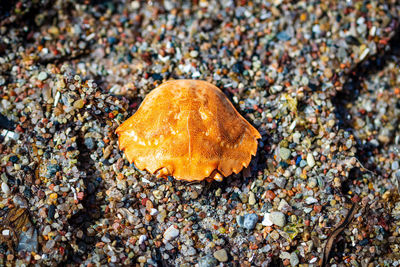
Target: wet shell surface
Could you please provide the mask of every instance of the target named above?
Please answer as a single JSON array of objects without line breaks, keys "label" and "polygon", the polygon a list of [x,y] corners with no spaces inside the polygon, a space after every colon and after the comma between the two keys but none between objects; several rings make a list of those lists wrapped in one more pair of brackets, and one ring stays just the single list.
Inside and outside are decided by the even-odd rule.
[{"label": "wet shell surface", "polygon": [[138,169],[145,170],[160,177],[172,176],[176,179],[191,181],[202,180],[206,178],[221,180],[233,173],[237,173],[249,165],[252,155],[256,155],[257,147],[257,139],[261,137],[258,131],[241,116],[220,89],[206,81],[194,80],[170,80],[157,87],[146,96],[136,113],[117,128],[116,132],[119,136],[119,148],[124,151],[126,156],[130,163],[134,163]]}]

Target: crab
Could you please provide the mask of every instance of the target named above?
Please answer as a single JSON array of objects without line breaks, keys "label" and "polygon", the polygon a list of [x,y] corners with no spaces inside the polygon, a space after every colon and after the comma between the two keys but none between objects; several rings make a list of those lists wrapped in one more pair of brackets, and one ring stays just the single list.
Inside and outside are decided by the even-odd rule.
[{"label": "crab", "polygon": [[221,181],[233,173],[239,173],[243,168],[248,166],[252,157],[256,155],[258,143],[257,139],[261,138],[259,132],[248,122],[243,118],[220,89],[208,82],[199,80],[171,80],[163,83],[148,94],[134,115],[129,118],[115,130],[119,137],[119,148],[123,150],[129,162],[134,164],[138,169],[147,171],[159,177],[167,178],[172,175],[176,180],[197,181],[206,179]]}]

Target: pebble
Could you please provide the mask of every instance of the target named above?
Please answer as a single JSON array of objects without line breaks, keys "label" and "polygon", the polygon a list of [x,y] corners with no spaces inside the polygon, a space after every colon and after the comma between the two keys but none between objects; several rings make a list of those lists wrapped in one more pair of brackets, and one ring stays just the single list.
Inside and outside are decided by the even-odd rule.
[{"label": "pebble", "polygon": [[227,262],[228,260],[228,255],[225,249],[222,249],[215,251],[213,255],[215,258],[216,259],[220,262]]},{"label": "pebble", "polygon": [[254,205],[256,202],[255,194],[254,193],[250,191],[249,194],[249,196],[248,201],[249,205]]},{"label": "pebble", "polygon": [[38,78],[40,81],[43,81],[47,79],[48,78],[48,74],[45,72],[43,71],[39,73]]},{"label": "pebble", "polygon": [[1,188],[3,192],[5,195],[9,195],[11,191],[10,190],[9,186],[4,182],[2,182]]},{"label": "pebble", "polygon": [[108,239],[108,237],[104,235],[103,237],[102,235],[101,241],[105,243],[110,243],[111,241],[109,237]]},{"label": "pebble", "polygon": [[280,177],[274,180],[274,181],[277,186],[281,188],[285,188],[286,182],[287,184],[287,179],[284,177]]},{"label": "pebble", "polygon": [[281,199],[281,200],[278,206],[278,210],[280,211],[287,210],[289,207],[290,209],[290,206],[286,200],[285,199]]},{"label": "pebble", "polygon": [[352,140],[350,139],[348,139],[345,144],[348,149],[350,149],[352,146]]},{"label": "pebble", "polygon": [[48,217],[49,219],[53,219],[55,215],[56,207],[54,204],[52,204],[49,206],[48,213]]},{"label": "pebble", "polygon": [[190,52],[190,56],[193,58],[196,58],[199,54],[199,52],[195,50],[193,50]]},{"label": "pebble", "polygon": [[42,234],[44,235],[48,235],[46,234],[50,233],[51,229],[50,225],[47,225],[44,229]]},{"label": "pebble", "polygon": [[237,215],[236,217],[236,221],[239,227],[243,227],[244,221],[244,216],[240,215]]},{"label": "pebble", "polygon": [[84,104],[84,100],[82,99],[78,99],[80,100],[76,100],[73,105],[73,106],[75,109],[79,109],[83,108]]},{"label": "pebble", "polygon": [[139,243],[140,245],[144,243],[147,239],[147,236],[145,235],[141,235],[139,238]]},{"label": "pebble", "polygon": [[262,225],[265,226],[272,226],[273,224],[273,223],[270,218],[270,213],[265,213],[263,218]]},{"label": "pebble", "polygon": [[269,200],[271,201],[275,199],[276,195],[272,190],[267,190],[265,194],[265,197]]},{"label": "pebble", "polygon": [[291,266],[297,266],[299,263],[300,262],[296,252],[292,252],[290,255],[290,262]]},{"label": "pebble", "polygon": [[302,159],[300,162],[299,166],[301,167],[299,168],[302,168],[306,166],[307,165],[307,161]]},{"label": "pebble", "polygon": [[301,133],[297,132],[296,131],[293,135],[293,142],[298,144],[300,143]]},{"label": "pebble", "polygon": [[162,199],[163,197],[163,192],[159,190],[155,190],[154,189],[153,194],[156,199]]},{"label": "pebble", "polygon": [[281,147],[280,150],[279,155],[280,153],[280,158],[281,156],[282,160],[286,160],[290,157],[291,151],[290,149],[283,147]]},{"label": "pebble", "polygon": [[271,236],[272,240],[278,240],[280,236],[278,232],[275,230],[270,233],[270,238]]},{"label": "pebble", "polygon": [[313,178],[310,178],[308,182],[308,186],[311,188],[315,188],[317,185],[317,179]]},{"label": "pebble", "polygon": [[308,153],[307,156],[307,158],[306,158],[308,166],[312,168],[313,167],[315,166],[315,162],[314,157],[312,154],[313,153]]},{"label": "pebble", "polygon": [[218,262],[213,256],[207,255],[209,256],[205,256],[201,258],[200,259],[198,263],[199,265],[199,267],[215,267],[218,263]]},{"label": "pebble", "polygon": [[[17,249],[19,251],[28,251],[33,252],[37,251],[38,245],[37,229],[36,231],[33,227],[29,227],[29,225],[25,226],[29,228],[25,231],[22,231],[19,237],[19,243]],[[53,244],[49,243],[49,246]],[[48,241],[45,245],[47,246]]]},{"label": "pebble", "polygon": [[104,150],[103,158],[105,159],[109,159],[108,158],[111,154],[113,148],[110,144],[109,146],[107,146]]},{"label": "pebble", "polygon": [[268,81],[264,79],[258,79],[256,82],[256,86],[263,89],[268,85]]},{"label": "pebble", "polygon": [[245,228],[249,230],[255,229],[254,228],[258,220],[258,215],[256,214],[246,214],[245,216],[244,214],[243,227]]},{"label": "pebble", "polygon": [[284,227],[286,223],[286,219],[284,214],[281,212],[272,212],[269,214],[269,218],[272,223],[280,227]]},{"label": "pebble", "polygon": [[317,203],[319,201],[315,198],[311,197],[307,197],[305,201],[306,203],[306,204],[310,205],[311,204]]},{"label": "pebble", "polygon": [[397,161],[393,161],[391,165],[391,169],[394,171],[398,170],[399,168],[399,162]]},{"label": "pebble", "polygon": [[215,196],[218,197],[220,197],[222,192],[222,190],[223,189],[219,188],[215,191]]},{"label": "pebble", "polygon": [[333,75],[332,69],[328,68],[327,68],[324,70],[324,74],[326,78],[330,79]]},{"label": "pebble", "polygon": [[290,253],[285,251],[282,251],[279,256],[281,259],[289,259],[290,257]]},{"label": "pebble", "polygon": [[153,216],[158,214],[158,210],[153,208],[150,210],[150,215]]},{"label": "pebble", "polygon": [[147,260],[145,256],[139,256],[138,258],[138,262],[141,263],[146,263]]},{"label": "pebble", "polygon": [[170,241],[174,239],[179,236],[179,230],[173,225],[171,225],[164,233],[164,240],[166,241]]},{"label": "pebble", "polygon": [[197,199],[199,195],[197,191],[193,191],[190,193],[190,197],[193,199]]},{"label": "pebble", "polygon": [[195,256],[197,253],[196,249],[192,247],[189,247],[186,251],[186,255],[191,256]]},{"label": "pebble", "polygon": [[10,230],[6,229],[7,230],[3,230],[2,233],[3,236],[9,236],[10,234]]},{"label": "pebble", "polygon": [[54,246],[55,244],[55,240],[53,239],[49,239],[51,240],[48,240],[46,244],[46,248],[47,250],[51,250]]}]

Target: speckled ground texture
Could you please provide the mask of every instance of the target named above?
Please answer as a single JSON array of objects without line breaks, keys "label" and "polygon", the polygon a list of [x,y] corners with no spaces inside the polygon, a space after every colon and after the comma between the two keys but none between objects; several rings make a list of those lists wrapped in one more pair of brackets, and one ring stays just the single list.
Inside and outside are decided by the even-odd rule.
[{"label": "speckled ground texture", "polygon": [[[304,1],[203,1],[83,1],[12,0],[0,9],[0,266],[119,266],[123,265],[160,266],[319,266],[324,259],[329,266],[400,266],[400,154],[400,45],[399,30],[400,4],[396,1]],[[191,183],[157,178],[130,165],[119,149],[115,129],[137,109],[144,97],[162,81],[179,78],[207,80],[222,89],[238,110],[262,135],[256,155],[247,169],[220,182]],[[347,216],[352,208],[355,216]],[[324,250],[331,253],[324,258]]]}]

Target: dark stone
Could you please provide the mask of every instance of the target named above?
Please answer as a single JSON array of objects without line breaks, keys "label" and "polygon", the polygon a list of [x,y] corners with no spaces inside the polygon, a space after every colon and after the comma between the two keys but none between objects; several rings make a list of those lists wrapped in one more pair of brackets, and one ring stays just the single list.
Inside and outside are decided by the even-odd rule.
[{"label": "dark stone", "polygon": [[85,242],[81,241],[79,241],[78,244],[78,248],[80,253],[82,253],[82,254],[86,252],[87,248],[87,246]]},{"label": "dark stone", "polygon": [[95,192],[95,185],[93,183],[89,183],[87,189],[88,194],[91,194]]},{"label": "dark stone", "polygon": [[13,163],[17,163],[19,160],[18,156],[14,156],[16,155],[12,156],[8,159]]},{"label": "dark stone", "polygon": [[22,168],[23,171],[26,172],[31,172],[32,171],[30,167],[28,165],[24,165]]},{"label": "dark stone", "polygon": [[24,192],[23,192],[25,197],[29,199],[32,197],[32,192],[30,188],[29,187],[25,187]]},{"label": "dark stone", "polygon": [[310,82],[308,85],[309,87],[312,91],[316,91],[318,89],[318,85]]},{"label": "dark stone", "polygon": [[235,73],[241,74],[244,70],[244,68],[243,63],[239,62],[235,63],[232,67],[232,71]]},{"label": "dark stone", "polygon": [[56,206],[53,204],[51,204],[48,211],[48,218],[50,219],[54,219],[55,212]]},{"label": "dark stone", "polygon": [[360,45],[360,43],[358,39],[356,37],[349,35],[350,36],[346,36],[345,39],[346,43],[350,45],[358,45],[356,46]]},{"label": "dark stone", "polygon": [[239,194],[236,192],[235,192],[231,194],[231,200],[238,200],[239,198]]},{"label": "dark stone", "polygon": [[162,75],[158,73],[154,73],[153,75],[152,73],[152,78],[156,81],[162,81],[163,79]]},{"label": "dark stone", "polygon": [[266,88],[267,84],[268,86],[268,81],[265,79],[258,79],[256,82],[256,86],[259,88],[263,89]]},{"label": "dark stone", "polygon": [[5,116],[1,114],[0,115],[0,128],[4,128],[10,130],[14,129],[14,122],[10,120]]},{"label": "dark stone", "polygon": [[54,176],[57,172],[61,170],[60,166],[59,165],[51,164],[49,166],[48,164],[47,171],[50,176]]},{"label": "dark stone", "polygon": [[118,40],[114,37],[108,37],[108,40],[109,44],[113,45],[113,44],[117,43]]},{"label": "dark stone", "polygon": [[209,231],[208,234],[207,232],[205,236],[208,240],[212,241],[213,239],[213,237],[211,233]]},{"label": "dark stone", "polygon": [[6,254],[7,251],[8,253],[8,247],[6,243],[4,242],[5,243],[1,243],[0,246],[0,253],[2,254]]}]

